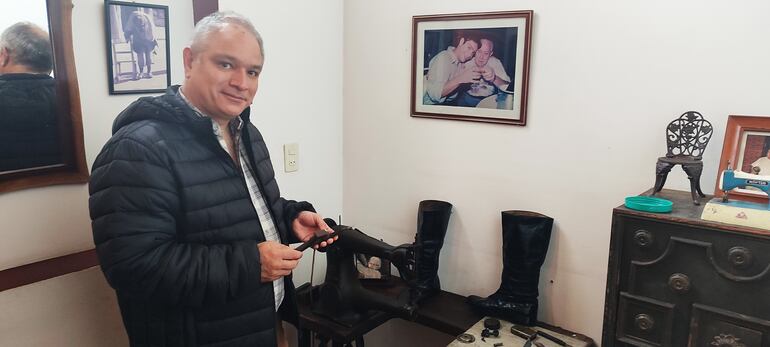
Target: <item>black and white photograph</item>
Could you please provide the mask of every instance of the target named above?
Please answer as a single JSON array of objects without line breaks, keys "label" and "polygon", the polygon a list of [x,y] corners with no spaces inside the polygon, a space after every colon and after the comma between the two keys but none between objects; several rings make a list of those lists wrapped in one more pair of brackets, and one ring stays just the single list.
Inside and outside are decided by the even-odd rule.
[{"label": "black and white photograph", "polygon": [[168,7],[166,6],[125,2],[107,1],[106,8],[107,44],[109,68],[109,82],[110,94],[149,93],[161,93],[170,85]]}]

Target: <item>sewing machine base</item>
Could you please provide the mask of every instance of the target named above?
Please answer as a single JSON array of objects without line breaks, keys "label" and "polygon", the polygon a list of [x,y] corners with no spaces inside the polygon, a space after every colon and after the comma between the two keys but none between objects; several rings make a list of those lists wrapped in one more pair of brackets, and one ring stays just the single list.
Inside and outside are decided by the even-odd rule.
[{"label": "sewing machine base", "polygon": [[[313,295],[318,299],[310,304],[312,313],[322,316],[343,326],[352,327],[365,318],[378,308],[394,316],[409,320],[413,315],[408,306],[409,299],[408,294],[408,289],[404,289],[395,297],[387,296],[375,291],[357,291],[351,292],[340,288],[333,284],[325,283],[316,287]],[[370,281],[360,280],[363,285],[378,288],[384,288],[389,281]],[[367,306],[372,309],[360,309]],[[358,298],[351,301],[351,297]]]},{"label": "sewing machine base", "polygon": [[[743,172],[733,170],[730,166],[728,161],[728,168],[722,172],[721,177],[719,181],[718,186],[722,195],[722,203],[728,203],[730,192],[737,188],[741,188],[745,189],[750,188],[763,192],[765,196],[770,195],[770,176],[762,175],[750,174]],[[754,199],[764,202],[765,199],[761,199],[755,196],[751,199],[745,199],[746,195],[744,194],[743,196],[745,200],[754,201]],[[765,209],[770,210],[770,200],[765,205]]]}]

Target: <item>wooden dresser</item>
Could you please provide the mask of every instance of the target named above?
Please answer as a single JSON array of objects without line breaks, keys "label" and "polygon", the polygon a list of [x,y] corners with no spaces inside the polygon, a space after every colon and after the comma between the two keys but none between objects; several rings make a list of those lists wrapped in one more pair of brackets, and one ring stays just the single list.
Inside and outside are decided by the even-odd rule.
[{"label": "wooden dresser", "polygon": [[658,196],[673,201],[675,207],[671,213],[649,213],[627,209],[623,206],[615,208],[613,212],[602,343],[603,347],[618,346],[763,347],[770,347],[770,231],[700,220],[703,205],[712,197],[703,198],[701,206],[694,206],[689,192],[663,190]]}]

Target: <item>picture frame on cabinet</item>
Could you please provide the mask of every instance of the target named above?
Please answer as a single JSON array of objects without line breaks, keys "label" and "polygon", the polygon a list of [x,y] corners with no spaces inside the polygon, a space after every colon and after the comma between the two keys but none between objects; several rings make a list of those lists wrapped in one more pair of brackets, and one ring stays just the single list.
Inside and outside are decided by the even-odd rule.
[{"label": "picture frame on cabinet", "polygon": [[[715,197],[721,197],[725,195],[721,188],[721,180],[722,172],[728,168],[728,163],[733,170],[765,176],[770,180],[770,132],[770,116],[729,115],[727,123],[724,142],[721,155],[715,192]],[[768,204],[768,195],[760,190],[748,187],[752,189],[735,188],[729,192],[730,199],[740,200]]]}]

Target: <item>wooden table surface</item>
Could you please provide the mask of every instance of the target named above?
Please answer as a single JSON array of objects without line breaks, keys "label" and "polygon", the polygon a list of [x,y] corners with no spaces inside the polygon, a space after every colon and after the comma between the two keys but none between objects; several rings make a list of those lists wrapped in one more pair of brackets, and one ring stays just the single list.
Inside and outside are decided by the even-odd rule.
[{"label": "wooden table surface", "polygon": [[[484,316],[472,310],[470,305],[466,303],[466,297],[442,290],[436,295],[425,300],[417,310],[413,322],[426,326],[453,336],[457,336],[469,330],[483,320]],[[350,327],[335,322],[325,317],[312,312],[310,297],[311,290],[317,295],[318,286],[311,287],[306,283],[297,289],[298,306],[300,318],[300,328],[307,330],[318,332],[335,341],[342,343],[347,343],[356,339],[396,316],[380,311],[368,311],[359,322]],[[372,286],[363,281],[364,287],[377,293],[396,298],[403,291],[408,289],[407,285],[397,277],[390,282],[391,286]],[[583,335],[574,333],[542,322],[538,322],[538,327],[585,342],[577,346],[594,346],[593,340]]]}]

